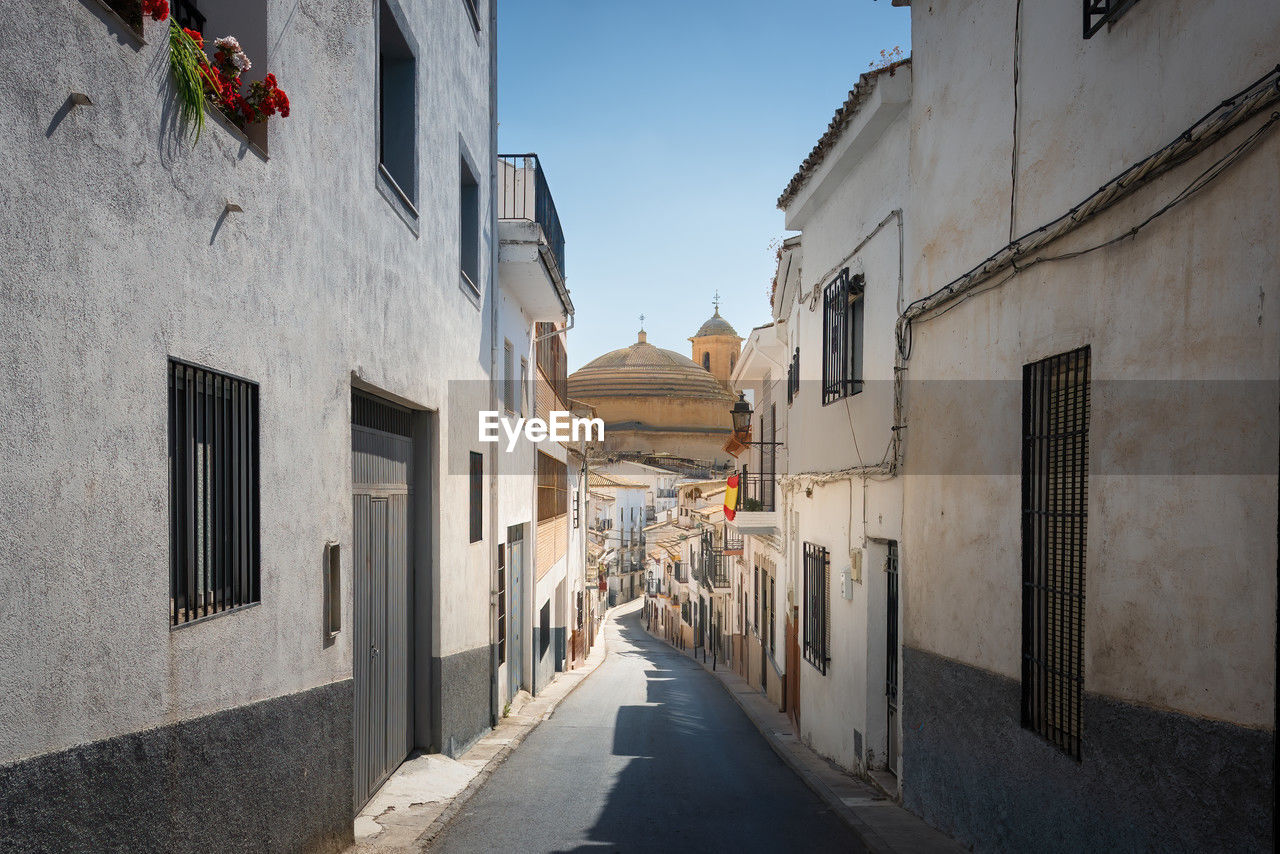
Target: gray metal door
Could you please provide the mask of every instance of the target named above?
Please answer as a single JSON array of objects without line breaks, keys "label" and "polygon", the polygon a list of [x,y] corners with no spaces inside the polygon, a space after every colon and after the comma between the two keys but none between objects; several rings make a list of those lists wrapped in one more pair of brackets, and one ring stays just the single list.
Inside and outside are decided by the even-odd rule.
[{"label": "gray metal door", "polygon": [[524,600],[523,585],[524,543],[523,539],[524,525],[519,525],[508,528],[508,544],[507,548],[509,567],[508,600],[508,653],[509,697],[514,697],[521,688],[523,679],[523,606]]},{"label": "gray metal door", "polygon": [[898,545],[896,541],[889,541],[886,567],[887,584],[886,643],[886,690],[887,712],[887,770],[896,775],[899,756],[898,730],[899,692],[899,659],[898,655],[899,635],[899,566]]},{"label": "gray metal door", "polygon": [[410,703],[411,689],[410,632],[410,481],[412,452],[408,412],[363,394],[353,398],[353,671],[355,687],[354,735],[355,739],[354,800],[358,811],[407,755],[412,745]]}]

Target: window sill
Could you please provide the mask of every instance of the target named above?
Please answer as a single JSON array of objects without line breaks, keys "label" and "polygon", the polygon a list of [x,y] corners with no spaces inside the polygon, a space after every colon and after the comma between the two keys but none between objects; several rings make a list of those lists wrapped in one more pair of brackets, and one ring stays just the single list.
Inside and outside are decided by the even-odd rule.
[{"label": "window sill", "polygon": [[205,623],[222,617],[243,612],[258,607],[262,601],[258,601],[239,606],[181,623],[174,625],[170,625],[170,632],[181,630],[191,626]]},{"label": "window sill", "polygon": [[242,146],[241,157],[249,150],[265,163],[269,160],[269,155],[264,149],[250,139],[246,133],[229,119],[221,110],[206,100],[205,105],[206,115],[211,117]]},{"label": "window sill", "polygon": [[482,292],[465,272],[460,270],[459,287],[472,301],[475,306],[479,309],[482,296]]},{"label": "window sill", "polygon": [[381,162],[379,162],[377,168],[376,185],[379,192],[415,236],[419,237],[419,215],[415,205],[411,201]]}]

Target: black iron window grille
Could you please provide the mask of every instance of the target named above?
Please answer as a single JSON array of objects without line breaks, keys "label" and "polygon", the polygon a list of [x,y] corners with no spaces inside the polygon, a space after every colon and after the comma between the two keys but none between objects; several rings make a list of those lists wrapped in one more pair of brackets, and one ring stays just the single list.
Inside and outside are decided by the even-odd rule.
[{"label": "black iron window grille", "polygon": [[794,350],[792,358],[788,366],[787,387],[787,398],[788,404],[791,404],[798,395],[800,379],[800,351],[798,347]]},{"label": "black iron window grille", "polygon": [[474,543],[483,539],[483,487],[484,461],[483,454],[476,452],[470,452],[469,465],[469,508],[470,542]]},{"label": "black iron window grille", "polygon": [[170,359],[168,368],[169,414],[170,546],[171,625],[176,626],[260,601],[258,384]]},{"label": "black iron window grille", "polygon": [[1088,40],[1105,26],[1114,22],[1125,12],[1135,4],[1138,0],[1083,0],[1083,37]]},{"label": "black iron window grille", "polygon": [[760,601],[760,571],[758,567],[753,567],[753,605],[752,618],[757,635],[759,635],[761,624]]},{"label": "black iron window grille", "polygon": [[507,619],[506,590],[506,567],[505,563],[506,545],[499,542],[498,546],[497,591],[497,660],[499,665],[506,662]]},{"label": "black iron window grille", "polygon": [[858,393],[862,390],[862,358],[864,277],[860,275],[851,276],[845,267],[824,289],[823,362],[823,404],[826,405]]},{"label": "black iron window grille", "polygon": [[767,624],[768,634],[768,646],[771,654],[776,651],[775,638],[776,608],[775,587],[775,580],[771,575],[768,580],[768,620]]},{"label": "black iron window grille", "polygon": [[898,644],[899,634],[899,565],[898,542],[889,541],[886,563],[887,590],[886,595],[886,695],[892,709],[896,710],[899,684]]},{"label": "black iron window grille", "polygon": [[206,19],[193,0],[171,0],[171,15],[176,22],[185,28],[197,31],[203,35]]},{"label": "black iron window grille", "polygon": [[1024,366],[1023,389],[1022,534],[1023,591],[1021,725],[1038,733],[1073,758],[1080,760],[1083,677],[1083,647],[1088,469],[1088,424],[1090,404],[1090,349],[1086,347]]},{"label": "black iron window grille", "polygon": [[805,610],[803,630],[804,658],[820,672],[825,674],[830,661],[829,650],[829,618],[830,614],[829,575],[830,562],[828,550],[813,543],[804,542],[804,597]]}]

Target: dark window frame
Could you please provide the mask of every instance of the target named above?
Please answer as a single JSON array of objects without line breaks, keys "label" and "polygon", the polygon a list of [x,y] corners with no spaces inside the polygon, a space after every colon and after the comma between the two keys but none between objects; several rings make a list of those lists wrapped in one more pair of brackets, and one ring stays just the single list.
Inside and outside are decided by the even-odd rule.
[{"label": "dark window frame", "polygon": [[788,365],[787,388],[787,397],[788,405],[792,404],[798,394],[800,386],[800,348],[797,346],[794,350],[793,356]]},{"label": "dark window frame", "polygon": [[477,0],[462,0],[475,33],[481,33],[482,27]]},{"label": "dark window frame", "polygon": [[176,359],[168,359],[168,384],[170,544],[170,627],[175,628],[258,604],[261,600],[259,386],[253,381]]},{"label": "dark window frame", "polygon": [[803,631],[803,647],[805,660],[821,673],[826,674],[830,663],[830,555],[826,548],[810,542],[804,542],[804,599],[805,609]]},{"label": "dark window frame", "polygon": [[470,543],[476,543],[483,539],[484,454],[472,450],[469,457],[469,505]]},{"label": "dark window frame", "polygon": [[[377,159],[378,175],[413,224],[420,218],[417,207],[419,170],[418,155],[418,48],[397,5],[391,0],[379,0],[377,75]],[[388,108],[388,79],[390,75],[398,86],[408,86],[407,98],[396,98],[396,108]],[[406,156],[388,157],[388,128],[396,138],[404,137]],[[396,130],[404,130],[398,122],[408,122],[407,132],[396,134]],[[407,85],[401,78],[408,78]],[[394,92],[403,93],[398,87]]]},{"label": "dark window frame", "polygon": [[1090,406],[1090,348],[1086,346],[1023,366],[1022,531],[1023,609],[1022,640],[1021,723],[1076,760],[1081,759],[1084,668],[1083,651],[1088,500],[1088,425]]},{"label": "dark window frame", "polygon": [[481,202],[480,182],[476,170],[463,155],[459,159],[459,252],[460,274],[463,286],[475,296],[481,296],[481,273],[482,269],[481,250],[482,241],[480,216]]},{"label": "dark window frame", "polygon": [[863,387],[863,363],[865,280],[863,274],[851,275],[846,266],[825,286],[823,294],[823,406],[860,393]]}]

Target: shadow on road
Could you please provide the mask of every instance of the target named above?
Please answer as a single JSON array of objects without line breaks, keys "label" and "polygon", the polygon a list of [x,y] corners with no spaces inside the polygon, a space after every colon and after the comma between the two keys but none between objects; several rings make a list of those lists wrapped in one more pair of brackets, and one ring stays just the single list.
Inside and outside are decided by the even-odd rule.
[{"label": "shadow on road", "polygon": [[642,659],[647,705],[620,706],[616,712],[612,756],[630,758],[605,798],[604,808],[586,835],[591,843],[564,850],[673,851],[851,851],[859,847],[849,833],[772,752],[734,702],[702,667],[644,631],[638,612],[619,619],[620,648],[610,654]]}]

